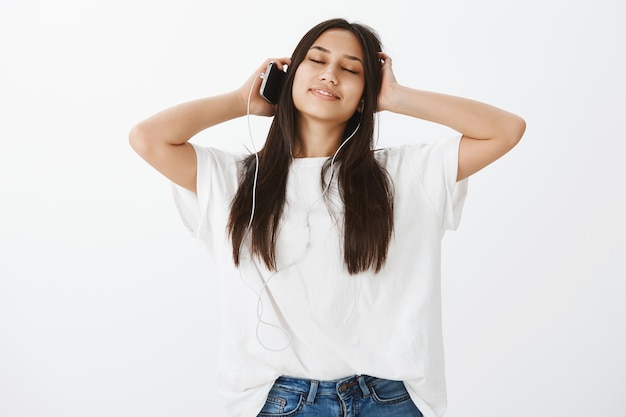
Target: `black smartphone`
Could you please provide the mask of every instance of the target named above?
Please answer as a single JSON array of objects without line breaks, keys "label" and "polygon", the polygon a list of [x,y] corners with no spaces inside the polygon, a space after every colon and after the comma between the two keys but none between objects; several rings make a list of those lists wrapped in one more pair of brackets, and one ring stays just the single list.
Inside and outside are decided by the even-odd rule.
[{"label": "black smartphone", "polygon": [[263,75],[263,80],[260,89],[260,94],[269,102],[273,104],[277,103],[278,98],[283,82],[286,73],[277,65],[273,62],[270,62],[266,70]]}]

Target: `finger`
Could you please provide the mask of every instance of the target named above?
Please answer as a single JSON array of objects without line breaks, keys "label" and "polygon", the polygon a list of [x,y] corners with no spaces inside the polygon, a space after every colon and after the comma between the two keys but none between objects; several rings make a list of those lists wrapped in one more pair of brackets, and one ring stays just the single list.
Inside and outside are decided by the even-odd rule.
[{"label": "finger", "polygon": [[257,74],[261,77],[259,78],[263,78],[269,64],[276,61],[276,59],[272,58],[268,58],[260,65],[256,71],[255,75]]},{"label": "finger", "polygon": [[379,58],[382,66],[386,65],[391,66],[391,57],[385,53],[383,52],[379,52],[378,55]]},{"label": "finger", "polygon": [[264,61],[260,68],[262,74],[266,71],[268,65],[273,62],[274,63],[279,67],[284,70],[286,65],[287,67],[291,63],[291,59],[287,57],[282,57],[284,58],[269,58]]},{"label": "finger", "polygon": [[284,57],[282,58],[276,59],[274,62],[284,70],[291,64],[291,59],[288,57]]}]

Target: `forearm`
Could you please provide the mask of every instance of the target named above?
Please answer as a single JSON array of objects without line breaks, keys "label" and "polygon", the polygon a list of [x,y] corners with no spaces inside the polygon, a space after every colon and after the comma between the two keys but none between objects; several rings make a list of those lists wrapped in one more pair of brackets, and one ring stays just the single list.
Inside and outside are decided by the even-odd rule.
[{"label": "forearm", "polygon": [[386,109],[393,112],[418,118],[447,126],[473,139],[488,139],[503,138],[511,136],[519,136],[518,131],[523,124],[523,120],[515,115],[493,106],[469,99],[438,93],[413,89],[397,84]]},{"label": "forearm", "polygon": [[240,95],[236,91],[221,95],[199,99],[174,106],[158,113],[137,124],[133,129],[134,134],[153,144],[179,145],[186,142],[195,135],[203,130],[226,121],[245,115],[246,109]]}]

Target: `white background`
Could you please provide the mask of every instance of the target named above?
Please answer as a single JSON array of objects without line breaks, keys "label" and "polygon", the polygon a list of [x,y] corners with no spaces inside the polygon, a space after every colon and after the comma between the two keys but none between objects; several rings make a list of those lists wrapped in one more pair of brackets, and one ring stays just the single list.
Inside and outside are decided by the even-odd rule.
[{"label": "white background", "polygon": [[[175,211],[167,181],[130,150],[126,135],[133,124],[168,105],[237,88],[267,56],[288,56],[304,32],[323,19],[339,16],[369,24],[378,30],[400,81],[408,86],[475,98],[520,114],[528,123],[527,133],[516,149],[472,178],[460,230],[445,235],[443,288],[449,406],[446,417],[626,416],[626,282],[626,201],[623,124],[626,111],[624,6],[617,0],[336,1],[156,1],[0,0],[0,417],[218,416],[224,414],[215,390],[217,301],[215,276],[201,245],[188,235]],[[380,146],[448,136],[448,129],[389,114],[381,115]],[[194,142],[238,149],[251,145],[244,117],[203,133]],[[268,121],[252,119],[255,139],[260,147]]]}]

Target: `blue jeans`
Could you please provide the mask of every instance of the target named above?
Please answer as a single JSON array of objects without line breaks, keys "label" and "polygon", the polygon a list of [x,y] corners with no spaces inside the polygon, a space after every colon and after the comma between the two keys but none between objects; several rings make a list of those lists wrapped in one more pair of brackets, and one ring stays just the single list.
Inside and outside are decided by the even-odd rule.
[{"label": "blue jeans", "polygon": [[265,404],[258,417],[424,417],[411,399],[402,381],[392,381],[369,376],[353,376],[347,378],[331,381],[321,381],[283,377],[278,378],[271,389]]}]

